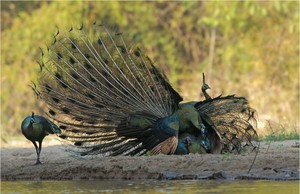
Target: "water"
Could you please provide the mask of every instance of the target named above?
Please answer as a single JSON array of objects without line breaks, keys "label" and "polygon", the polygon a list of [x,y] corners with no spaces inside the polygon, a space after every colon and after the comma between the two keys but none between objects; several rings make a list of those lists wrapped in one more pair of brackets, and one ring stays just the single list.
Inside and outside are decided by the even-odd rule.
[{"label": "water", "polygon": [[98,181],[1,181],[1,193],[5,194],[8,193],[15,193],[13,194],[22,193],[67,193],[73,194],[80,193],[153,193],[186,193],[190,194],[197,193],[207,193],[211,194],[216,193],[228,193],[232,194],[249,193],[261,194],[270,193],[274,194],[279,193],[299,194],[299,181],[217,181],[199,180],[165,181],[124,181],[120,180],[102,181],[96,180]]}]

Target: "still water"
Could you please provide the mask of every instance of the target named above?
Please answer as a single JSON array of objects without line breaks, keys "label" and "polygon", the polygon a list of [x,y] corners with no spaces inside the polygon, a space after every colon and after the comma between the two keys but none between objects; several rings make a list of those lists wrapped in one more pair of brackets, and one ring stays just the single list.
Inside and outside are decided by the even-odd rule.
[{"label": "still water", "polygon": [[40,193],[38,194],[47,193],[68,193],[72,194],[79,193],[189,193],[207,193],[211,194],[216,193],[224,193],[237,194],[244,193],[267,194],[273,194],[278,193],[299,194],[299,181],[217,181],[195,180],[173,181],[120,181],[113,180],[111,181],[102,181],[96,180],[98,181],[1,181],[1,193],[5,194],[8,193]]}]

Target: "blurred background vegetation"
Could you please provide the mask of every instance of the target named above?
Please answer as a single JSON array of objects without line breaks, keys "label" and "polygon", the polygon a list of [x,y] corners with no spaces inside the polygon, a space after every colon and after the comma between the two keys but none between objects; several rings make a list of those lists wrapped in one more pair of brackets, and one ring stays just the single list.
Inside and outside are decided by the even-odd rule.
[{"label": "blurred background vegetation", "polygon": [[29,2],[1,2],[1,126],[2,142],[7,137],[20,134],[20,125],[24,117],[30,115],[32,111],[42,114],[37,105],[37,99],[34,93],[28,85],[37,79],[39,68],[36,62],[40,54],[39,47],[43,47],[47,41],[56,30],[56,25],[63,29],[83,23],[87,26],[92,25],[94,21],[112,26],[117,26],[125,37],[141,47],[166,74],[175,87],[186,100],[199,100],[204,98],[199,94],[202,83],[202,72],[206,73],[207,81],[212,88],[209,92],[212,96],[234,94],[247,97],[258,113],[259,131],[262,135],[274,134],[274,130],[279,129],[283,132],[299,132],[299,1],[245,1],[219,2],[215,1],[173,2],[71,2],[31,1]]}]

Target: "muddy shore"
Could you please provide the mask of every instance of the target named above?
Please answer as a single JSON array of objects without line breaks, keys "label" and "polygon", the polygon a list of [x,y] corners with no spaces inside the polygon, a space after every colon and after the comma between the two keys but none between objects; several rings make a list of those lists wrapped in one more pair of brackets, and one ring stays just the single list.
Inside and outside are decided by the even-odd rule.
[{"label": "muddy shore", "polygon": [[220,155],[204,154],[206,155],[192,154],[181,156],[169,156],[163,155],[135,157],[122,156],[114,157],[101,157],[97,156],[91,157],[77,157],[65,151],[63,146],[53,140],[46,142],[41,154],[42,165],[34,165],[36,158],[36,154],[32,144],[24,139],[24,142],[13,146],[2,146],[1,151],[1,180],[79,180],[86,179],[90,180],[101,179],[256,179],[279,180],[299,180],[299,141],[293,140],[278,142],[273,142],[269,145],[263,142],[261,143],[259,153],[249,174],[248,171],[256,153],[237,155],[230,154]]}]

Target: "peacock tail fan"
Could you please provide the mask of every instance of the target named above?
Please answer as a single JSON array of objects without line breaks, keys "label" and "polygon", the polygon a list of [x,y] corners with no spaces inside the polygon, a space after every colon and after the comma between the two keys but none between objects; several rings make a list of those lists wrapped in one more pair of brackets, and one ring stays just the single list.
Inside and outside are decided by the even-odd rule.
[{"label": "peacock tail fan", "polygon": [[219,96],[212,99],[199,102],[195,104],[196,109],[203,115],[209,116],[211,124],[221,137],[222,148],[223,146],[222,152],[236,153],[240,153],[246,150],[253,150],[257,145],[258,137],[257,133],[255,129],[256,127],[255,110],[251,108],[246,98],[242,97],[237,97],[234,95],[224,96]]},{"label": "peacock tail fan", "polygon": [[[36,92],[48,106],[48,116],[58,125],[62,132],[61,138],[70,142],[78,149],[81,154],[130,155],[140,155],[154,147],[158,140],[151,133],[151,124],[160,118],[166,117],[178,109],[178,105],[182,98],[172,87],[162,73],[154,66],[152,61],[137,47],[128,45],[124,40],[122,34],[108,30],[105,26],[94,23],[93,27],[89,30],[82,26],[78,28],[72,27],[68,30],[58,30],[52,41],[42,52],[40,62],[41,72]],[[129,116],[142,113],[146,117],[145,122],[150,122],[150,125],[143,128],[125,126]],[[140,135],[144,133],[149,135]]]}]

